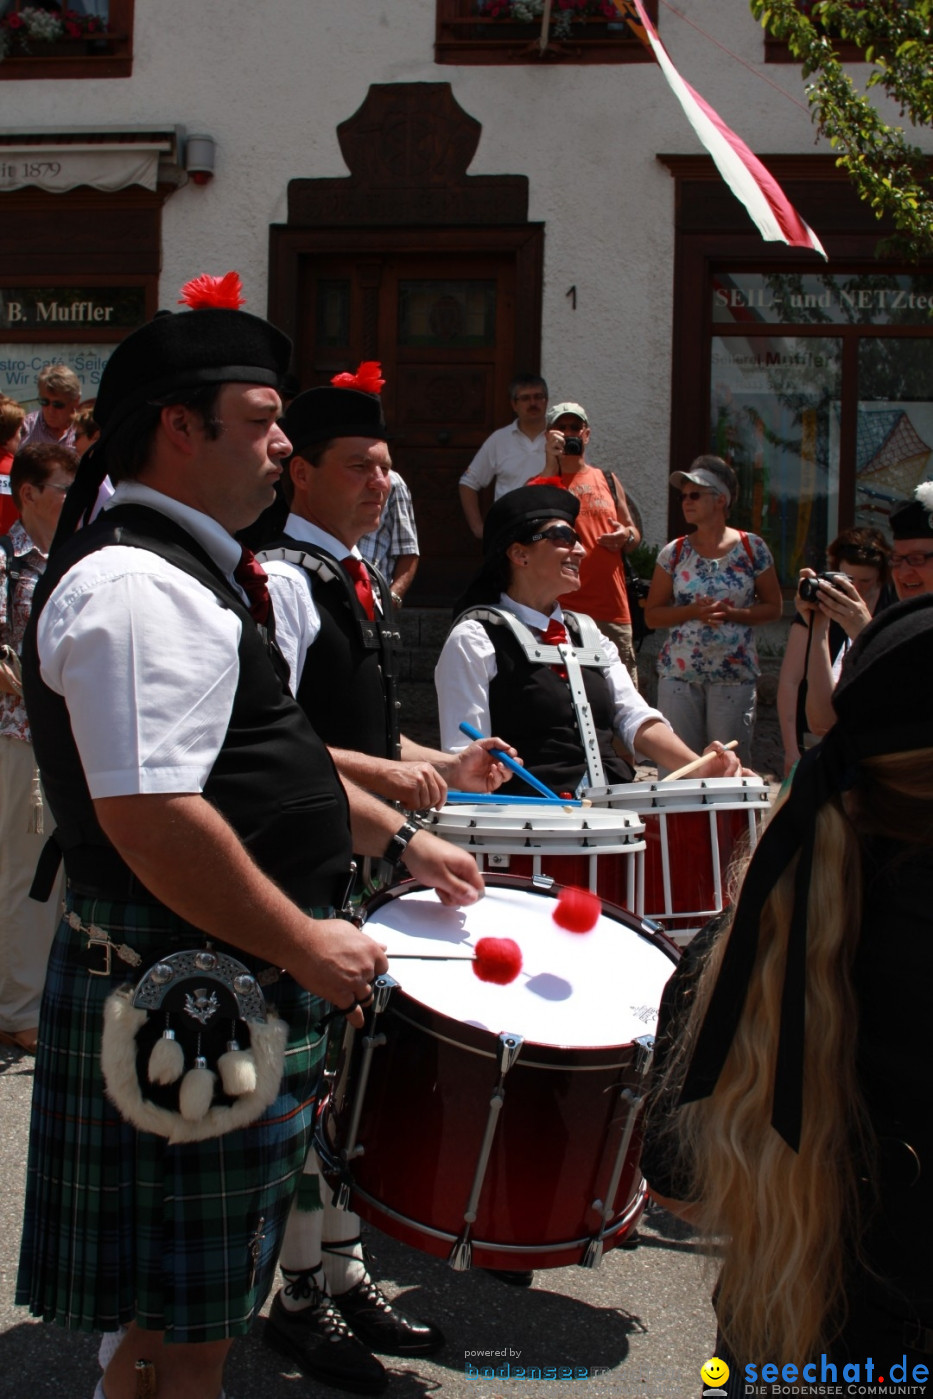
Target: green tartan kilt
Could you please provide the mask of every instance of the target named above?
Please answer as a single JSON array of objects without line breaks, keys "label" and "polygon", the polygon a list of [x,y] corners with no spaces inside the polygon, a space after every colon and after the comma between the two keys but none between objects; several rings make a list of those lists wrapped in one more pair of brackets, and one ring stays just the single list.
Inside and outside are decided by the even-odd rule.
[{"label": "green tartan kilt", "polygon": [[[256,1123],[218,1138],[172,1146],[162,1137],[138,1131],[122,1120],[105,1095],[99,1060],[103,1002],[116,987],[136,980],[160,954],[203,943],[203,936],[161,906],[70,897],[65,906],[139,952],[144,962],[135,970],[113,955],[110,977],[91,975],[87,967],[102,965],[100,949],[87,953],[87,938],[62,921],[51,953],[42,1007],[30,1132],[25,1217],[16,1300],[35,1315],[77,1331],[108,1331],[134,1320],[143,1328],[166,1332],[167,1342],[198,1343],[245,1335],[270,1288],[288,1214],[311,1137],[314,1104],[327,1037],[318,1027],[328,1007],[285,975],[265,990],[266,1000],[290,1025],[280,1096]],[[262,965],[234,948],[215,943],[255,969]]]}]

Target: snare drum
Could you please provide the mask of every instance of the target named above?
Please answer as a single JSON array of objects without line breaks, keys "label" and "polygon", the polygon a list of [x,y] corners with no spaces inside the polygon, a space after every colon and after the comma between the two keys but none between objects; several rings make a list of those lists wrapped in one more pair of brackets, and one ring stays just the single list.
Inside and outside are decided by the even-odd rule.
[{"label": "snare drum", "polygon": [[661,922],[677,940],[686,940],[711,917],[722,910],[727,900],[729,866],[739,857],[754,848],[770,798],[768,785],[757,777],[642,782],[588,790],[586,795],[596,807],[608,807],[619,812],[637,813],[644,822],[646,839],[644,901],[638,912]]},{"label": "snare drum", "polygon": [[500,804],[451,804],[429,814],[424,822],[433,833],[475,854],[479,868],[527,878],[544,873],[559,884],[588,888],[610,902],[637,911],[645,851],[644,824],[638,815],[630,812],[546,803],[509,805],[505,800]]},{"label": "snare drum", "polygon": [[[640,1173],[638,1115],[652,1047],[660,996],[678,954],[668,939],[623,910],[606,908],[593,931],[583,936],[564,932],[551,920],[555,892],[551,884],[492,876],[484,900],[465,909],[444,908],[434,892],[407,883],[376,899],[365,928],[388,947],[390,976],[378,979],[374,1008],[365,1032],[347,1031],[329,1102],[321,1116],[317,1143],[327,1176],[345,1185],[344,1198],[365,1218],[397,1239],[448,1260],[458,1270],[472,1265],[516,1269],[598,1263],[603,1251],[629,1236],[644,1206],[645,1190]],[[481,936],[507,934],[521,945],[525,964],[517,980],[505,986],[482,983],[474,975],[469,952]],[[428,955],[468,960],[420,960]]]}]

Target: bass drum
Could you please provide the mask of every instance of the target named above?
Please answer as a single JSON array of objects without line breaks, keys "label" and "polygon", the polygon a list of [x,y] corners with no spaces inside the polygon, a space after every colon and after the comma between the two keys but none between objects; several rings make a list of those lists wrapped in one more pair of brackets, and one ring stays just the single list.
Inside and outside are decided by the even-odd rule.
[{"label": "bass drum", "polygon": [[[530,881],[488,876],[486,898],[465,909],[442,907],[433,891],[406,883],[378,897],[370,909],[366,930],[389,947],[390,975],[379,981],[369,1024],[359,1035],[348,1027],[318,1131],[318,1151],[340,1198],[388,1234],[464,1269],[471,1265],[515,1269],[597,1264],[604,1249],[620,1244],[632,1232],[644,1205],[638,1120],[660,998],[678,954],[664,934],[621,909],[605,905],[595,928],[584,936],[563,931],[551,919],[558,887],[546,879]],[[472,951],[480,937],[508,935],[522,947],[523,970],[509,986],[481,982],[473,972]]]}]

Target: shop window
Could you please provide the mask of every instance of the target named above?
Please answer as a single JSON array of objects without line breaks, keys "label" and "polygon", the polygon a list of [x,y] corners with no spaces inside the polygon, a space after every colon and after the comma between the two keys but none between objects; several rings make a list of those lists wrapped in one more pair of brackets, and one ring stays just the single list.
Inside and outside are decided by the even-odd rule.
[{"label": "shop window", "polygon": [[[573,4],[554,0],[547,49],[541,54],[542,0],[436,0],[437,24],[435,54],[437,63],[488,65],[515,63],[623,63],[652,61],[651,55],[610,0],[573,0]],[[657,0],[646,0],[646,9],[653,23],[657,23]]]},{"label": "shop window", "polygon": [[933,477],[933,398],[929,383],[930,315],[933,308],[933,275],[859,271],[830,273],[761,273],[724,270],[713,273],[711,297],[710,449],[731,462],[740,477],[740,497],[732,522],[763,535],[773,552],[780,578],[788,585],[802,565],[824,568],[826,544],[848,522],[885,528],[892,509],[911,495],[916,484]]},{"label": "shop window", "polygon": [[45,0],[40,5],[28,0],[0,0],[0,80],[67,79],[126,77],[131,75],[134,0],[65,0],[61,4]]}]

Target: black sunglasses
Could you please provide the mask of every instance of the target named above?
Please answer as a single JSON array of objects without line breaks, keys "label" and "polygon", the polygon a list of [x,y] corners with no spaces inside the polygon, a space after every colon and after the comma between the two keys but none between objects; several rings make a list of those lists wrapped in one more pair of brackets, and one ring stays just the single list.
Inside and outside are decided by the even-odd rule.
[{"label": "black sunglasses", "polygon": [[72,401],[68,402],[56,399],[49,399],[41,396],[38,400],[39,405],[44,408],[50,406],[56,409],[62,409],[72,406]]},{"label": "black sunglasses", "polygon": [[556,544],[560,543],[572,548],[580,541],[576,532],[568,525],[556,525],[535,533],[531,535],[527,542],[531,544],[546,538]]},{"label": "black sunglasses", "polygon": [[705,490],[700,490],[684,491],[680,492],[680,496],[681,500],[688,500],[695,501],[701,498],[703,494],[712,493],[709,489]]}]

